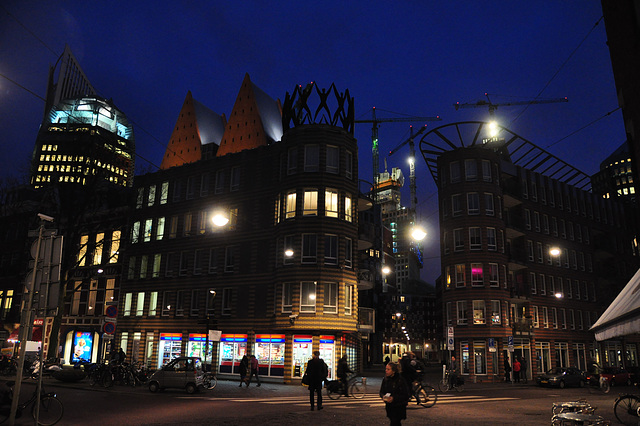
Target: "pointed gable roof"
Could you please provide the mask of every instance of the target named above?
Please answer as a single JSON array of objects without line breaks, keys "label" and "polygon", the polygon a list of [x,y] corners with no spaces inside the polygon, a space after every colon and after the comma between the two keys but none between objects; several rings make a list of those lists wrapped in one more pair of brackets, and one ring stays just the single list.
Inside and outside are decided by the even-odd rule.
[{"label": "pointed gable roof", "polygon": [[216,155],[221,156],[267,145],[280,139],[282,135],[281,110],[280,105],[252,83],[247,72],[244,79],[225,130],[221,143]]},{"label": "pointed gable roof", "polygon": [[225,127],[226,118],[215,113],[197,101],[193,99],[192,93],[188,91],[165,153],[160,168],[165,169],[199,161],[202,157],[202,144],[219,143]]}]

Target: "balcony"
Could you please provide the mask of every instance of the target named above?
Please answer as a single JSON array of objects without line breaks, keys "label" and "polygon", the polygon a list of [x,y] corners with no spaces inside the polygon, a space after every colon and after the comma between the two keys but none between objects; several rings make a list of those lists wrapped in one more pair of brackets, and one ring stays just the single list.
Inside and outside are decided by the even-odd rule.
[{"label": "balcony", "polygon": [[358,330],[362,333],[368,334],[375,333],[375,310],[371,308],[360,307],[358,310]]},{"label": "balcony", "polygon": [[375,277],[371,270],[366,269],[362,269],[358,271],[358,290],[360,291],[373,289],[374,287]]}]

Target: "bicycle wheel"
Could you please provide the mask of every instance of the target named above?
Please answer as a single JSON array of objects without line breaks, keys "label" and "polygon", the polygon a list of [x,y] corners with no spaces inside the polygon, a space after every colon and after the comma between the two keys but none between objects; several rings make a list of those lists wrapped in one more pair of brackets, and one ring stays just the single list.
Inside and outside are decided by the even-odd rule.
[{"label": "bicycle wheel", "polygon": [[614,406],[614,412],[617,419],[621,424],[632,426],[637,425],[639,420],[637,411],[640,404],[640,399],[634,395],[624,395],[618,398]]},{"label": "bicycle wheel", "polygon": [[611,383],[607,380],[601,380],[599,384],[599,387],[602,392],[606,394],[608,394],[610,391],[611,387]]},{"label": "bicycle wheel", "polygon": [[113,384],[114,379],[113,374],[109,371],[104,371],[102,375],[102,380],[101,382],[103,387],[108,388],[106,387],[111,387]]},{"label": "bicycle wheel", "polygon": [[327,395],[330,399],[335,400],[339,399],[342,395],[343,394],[342,387],[337,388],[333,388],[333,390],[329,387],[327,387],[326,390],[327,391]]},{"label": "bicycle wheel", "polygon": [[460,383],[455,385],[455,388],[457,392],[463,392],[465,388],[465,384],[464,383]]},{"label": "bicycle wheel", "polygon": [[[50,426],[55,425],[59,421],[60,421],[63,415],[63,404],[56,397],[50,396],[42,396],[40,401],[38,417],[38,424],[44,426]],[[32,415],[35,421],[36,417],[36,408],[37,406],[34,402],[32,409]]]},{"label": "bicycle wheel", "polygon": [[433,406],[437,401],[437,395],[434,388],[430,386],[420,386],[415,394],[418,404],[428,408]]},{"label": "bicycle wheel", "polygon": [[361,380],[357,380],[351,384],[350,389],[350,395],[357,399],[360,399],[364,397],[366,393],[366,386]]},{"label": "bicycle wheel", "polygon": [[444,393],[445,391],[446,393],[449,389],[449,384],[448,379],[441,379],[439,383],[439,390]]},{"label": "bicycle wheel", "polygon": [[211,374],[205,374],[203,378],[203,384],[206,389],[211,390],[215,388],[217,384],[217,378],[215,375]]}]

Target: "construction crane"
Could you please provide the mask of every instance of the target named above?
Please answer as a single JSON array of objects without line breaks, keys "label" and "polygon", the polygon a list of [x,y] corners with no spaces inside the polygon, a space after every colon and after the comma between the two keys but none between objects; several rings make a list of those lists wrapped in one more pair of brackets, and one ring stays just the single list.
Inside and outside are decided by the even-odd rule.
[{"label": "construction crane", "polygon": [[363,120],[354,120],[355,123],[372,123],[372,146],[373,168],[373,183],[374,202],[377,202],[377,190],[376,192],[379,176],[379,162],[378,139],[378,132],[379,124],[383,122],[412,122],[435,121],[441,121],[441,117],[406,117],[384,118],[380,118],[376,117],[376,108],[372,107],[372,118]]},{"label": "construction crane", "polygon": [[410,206],[411,210],[415,216],[415,213],[417,204],[416,187],[415,164],[415,156],[414,139],[418,137],[422,133],[426,130],[427,126],[425,124],[415,135],[413,132],[413,126],[410,127],[410,137],[401,143],[388,153],[389,157],[399,150],[401,148],[407,144],[409,144],[410,150],[410,157],[409,161],[410,169],[410,196],[411,194]]},{"label": "construction crane", "polygon": [[549,103],[568,102],[567,96],[563,98],[541,99],[536,99],[528,101],[518,101],[499,103],[495,103],[491,102],[490,98],[488,93],[485,93],[487,100],[480,100],[474,103],[464,103],[462,104],[458,102],[454,104],[455,109],[465,108],[488,107],[489,113],[492,117],[499,106],[516,106],[520,105],[543,104]]}]

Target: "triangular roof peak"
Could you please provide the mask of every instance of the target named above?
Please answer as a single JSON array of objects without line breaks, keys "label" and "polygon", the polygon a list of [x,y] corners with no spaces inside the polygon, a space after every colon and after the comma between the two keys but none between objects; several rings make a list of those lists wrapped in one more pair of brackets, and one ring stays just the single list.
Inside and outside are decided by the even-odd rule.
[{"label": "triangular roof peak", "polygon": [[216,155],[221,156],[267,145],[280,140],[282,133],[281,106],[258,87],[252,83],[248,73],[246,73],[228,122],[218,150]]},{"label": "triangular roof peak", "polygon": [[202,144],[219,143],[226,121],[224,115],[220,116],[193,99],[191,91],[188,91],[163,158],[160,169],[166,169],[202,160]]}]

